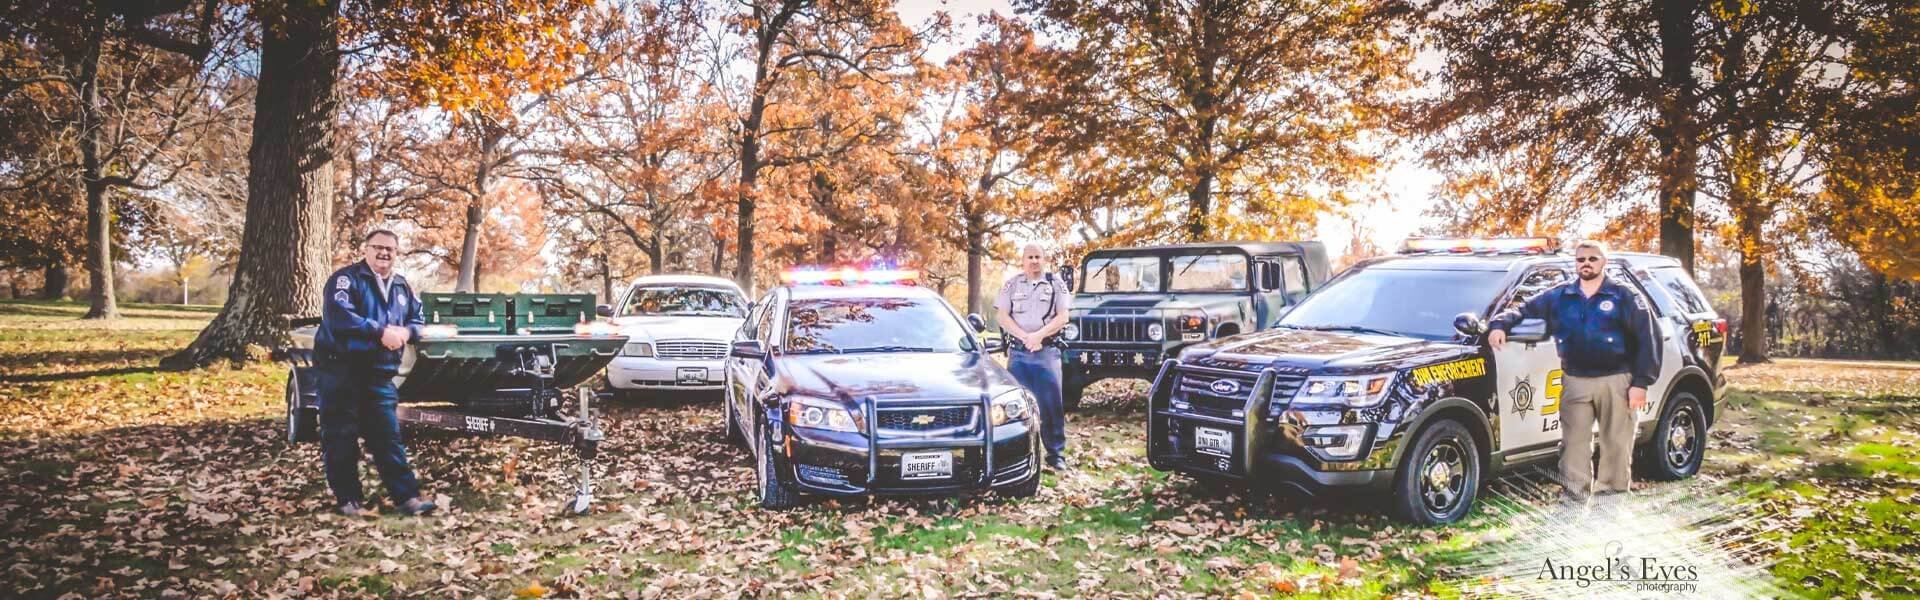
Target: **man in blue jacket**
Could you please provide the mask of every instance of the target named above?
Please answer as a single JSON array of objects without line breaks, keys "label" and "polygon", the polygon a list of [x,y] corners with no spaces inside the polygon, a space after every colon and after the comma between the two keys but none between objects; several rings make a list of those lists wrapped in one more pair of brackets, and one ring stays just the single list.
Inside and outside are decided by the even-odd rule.
[{"label": "man in blue jacket", "polygon": [[[1647,406],[1647,390],[1658,378],[1660,358],[1657,333],[1645,299],[1630,283],[1615,282],[1605,276],[1606,247],[1598,241],[1585,240],[1575,246],[1576,280],[1540,292],[1521,306],[1501,312],[1490,321],[1488,341],[1496,350],[1504,346],[1509,331],[1524,318],[1544,319],[1558,349],[1565,377],[1560,409],[1563,439],[1559,468],[1568,497],[1581,501],[1593,493],[1614,493],[1630,491],[1631,462],[1636,422],[1635,412]],[[1596,478],[1593,465],[1593,425],[1599,422],[1599,471]]]},{"label": "man in blue jacket", "polygon": [[399,512],[413,516],[429,514],[438,507],[420,498],[417,480],[407,461],[396,414],[397,391],[393,382],[406,344],[418,338],[423,321],[418,299],[402,276],[392,272],[400,243],[396,233],[376,229],[363,238],[362,260],[332,273],[325,282],[322,322],[314,342],[323,454],[327,479],[342,514],[358,517],[373,516],[366,508],[359,476],[359,438],[363,437],[382,481]]}]

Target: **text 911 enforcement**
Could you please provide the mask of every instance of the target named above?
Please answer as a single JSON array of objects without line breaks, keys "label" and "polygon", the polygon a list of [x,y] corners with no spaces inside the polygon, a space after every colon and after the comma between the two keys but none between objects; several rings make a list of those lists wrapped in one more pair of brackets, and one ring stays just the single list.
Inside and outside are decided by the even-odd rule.
[{"label": "text 911 enforcement", "polygon": [[[1400,255],[1365,261],[1345,271],[1284,316],[1277,328],[1197,345],[1161,365],[1149,398],[1148,455],[1151,466],[1206,478],[1287,487],[1313,494],[1350,490],[1391,494],[1395,514],[1415,523],[1449,523],[1463,518],[1490,474],[1557,458],[1560,449],[1559,404],[1564,375],[1557,349],[1538,320],[1521,321],[1497,352],[1487,345],[1485,318],[1572,277],[1574,263],[1544,238],[1490,240],[1410,240]],[[1649,405],[1639,413],[1636,466],[1646,477],[1667,480],[1689,477],[1698,471],[1724,381],[1717,368],[1727,328],[1674,258],[1617,252],[1608,263],[1605,275],[1617,284],[1634,286],[1649,301],[1662,344],[1658,378],[1648,389]]]}]

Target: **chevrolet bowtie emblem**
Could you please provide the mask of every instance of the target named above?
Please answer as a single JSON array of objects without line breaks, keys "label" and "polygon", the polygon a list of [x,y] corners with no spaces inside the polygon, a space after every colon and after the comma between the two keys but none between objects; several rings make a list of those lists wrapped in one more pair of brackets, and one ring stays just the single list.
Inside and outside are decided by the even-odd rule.
[{"label": "chevrolet bowtie emblem", "polygon": [[911,422],[916,425],[927,425],[933,423],[935,420],[935,416],[922,414],[914,417]]}]

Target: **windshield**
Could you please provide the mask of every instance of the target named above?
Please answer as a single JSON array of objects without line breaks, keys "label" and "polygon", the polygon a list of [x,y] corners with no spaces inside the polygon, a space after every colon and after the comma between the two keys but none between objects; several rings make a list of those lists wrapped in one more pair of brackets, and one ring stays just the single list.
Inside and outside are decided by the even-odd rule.
[{"label": "windshield", "polygon": [[1122,256],[1089,259],[1086,266],[1083,293],[1093,293],[1158,292],[1161,260],[1158,256]]},{"label": "windshield", "polygon": [[1452,340],[1456,334],[1452,324],[1454,317],[1464,311],[1482,315],[1499,291],[1506,273],[1495,271],[1424,271],[1373,268],[1352,272],[1337,279],[1311,295],[1281,320],[1281,326],[1309,329],[1348,328],[1436,340]]},{"label": "windshield", "polygon": [[827,298],[794,300],[789,304],[786,350],[793,353],[836,352],[962,352],[968,336],[951,311],[936,299],[892,298]]},{"label": "windshield", "polygon": [[620,314],[627,315],[676,315],[729,317],[744,318],[746,314],[746,302],[742,295],[731,290],[716,288],[694,287],[649,286],[634,288]]},{"label": "windshield", "polygon": [[1245,291],[1248,286],[1247,278],[1248,268],[1247,257],[1239,254],[1210,254],[1206,255],[1176,256],[1172,258],[1172,275],[1170,281],[1170,291]]}]

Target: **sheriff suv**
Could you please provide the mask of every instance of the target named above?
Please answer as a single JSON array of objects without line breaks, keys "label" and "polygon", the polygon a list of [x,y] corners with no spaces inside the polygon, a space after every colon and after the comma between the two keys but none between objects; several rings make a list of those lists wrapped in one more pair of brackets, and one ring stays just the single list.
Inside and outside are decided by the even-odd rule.
[{"label": "sheriff suv", "polygon": [[1068,348],[1063,354],[1063,403],[1069,410],[1077,408],[1088,385],[1105,378],[1151,378],[1161,361],[1196,343],[1272,327],[1286,310],[1326,281],[1330,272],[1324,248],[1320,242],[1222,242],[1108,249],[1090,253],[1083,262],[1081,284],[1070,309],[1070,320],[1062,332]]},{"label": "sheriff suv", "polygon": [[1000,350],[998,340],[981,339],[985,324],[976,314],[963,318],[936,292],[912,284],[916,273],[896,270],[864,271],[792,271],[782,276],[783,284],[753,303],[748,320],[735,336],[725,368],[724,428],[730,440],[744,444],[753,457],[758,500],[764,508],[781,509],[798,505],[805,495],[944,494],[992,490],[1011,497],[1032,497],[1040,485],[1036,402],[989,353]]},{"label": "sheriff suv", "polygon": [[[1519,322],[1500,351],[1485,343],[1486,318],[1573,277],[1574,263],[1547,238],[1492,240],[1411,240],[1399,255],[1368,260],[1351,267],[1285,315],[1276,328],[1198,345],[1161,365],[1149,400],[1148,457],[1154,469],[1179,471],[1204,479],[1278,485],[1312,494],[1350,490],[1389,494],[1396,515],[1420,524],[1450,523],[1465,516],[1488,477],[1519,466],[1555,460],[1559,453],[1562,374],[1558,350],[1537,318]],[[1661,368],[1640,419],[1635,466],[1647,477],[1663,480],[1685,479],[1698,471],[1725,381],[1717,368],[1727,328],[1676,260],[1658,255],[1617,253],[1610,256],[1605,276],[1638,289],[1651,303],[1660,337]]]}]

